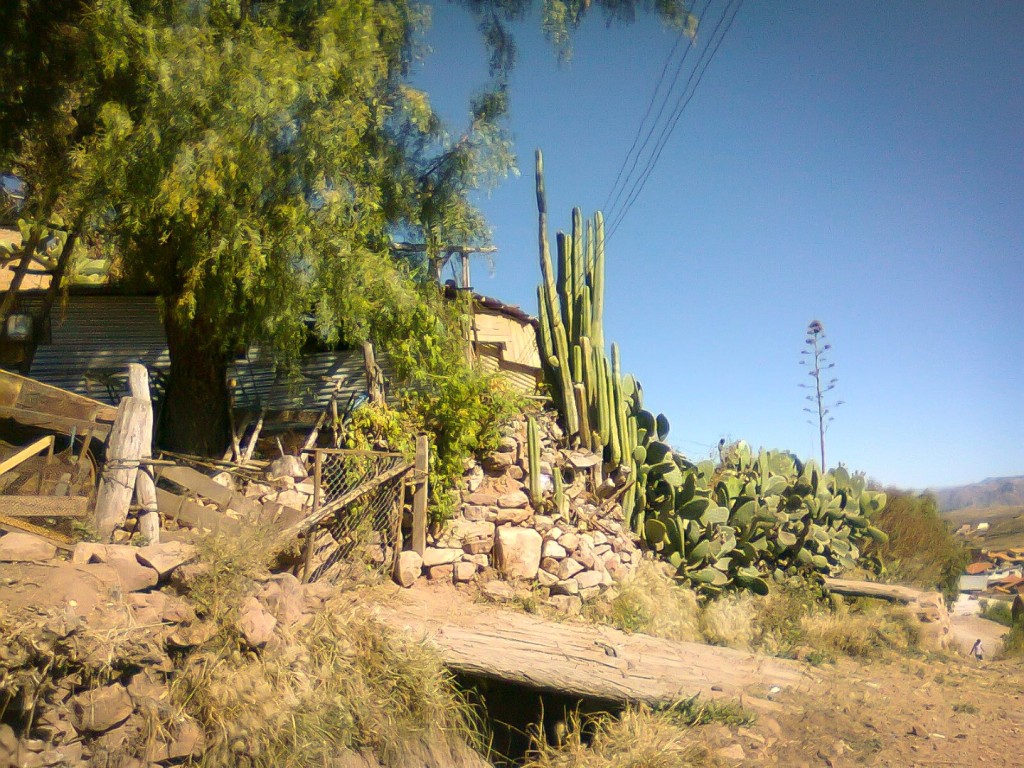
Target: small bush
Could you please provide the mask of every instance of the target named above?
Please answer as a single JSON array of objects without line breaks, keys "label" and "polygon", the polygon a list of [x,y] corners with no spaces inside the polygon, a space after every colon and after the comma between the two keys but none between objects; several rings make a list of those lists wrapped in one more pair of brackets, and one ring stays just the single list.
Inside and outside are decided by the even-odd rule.
[{"label": "small bush", "polygon": [[700,627],[705,640],[711,644],[746,650],[751,650],[758,635],[755,621],[758,599],[749,593],[729,593],[709,602],[705,607],[700,617]]},{"label": "small bush", "polygon": [[1010,602],[1002,600],[982,600],[980,606],[981,609],[979,615],[983,618],[993,621],[1007,627],[1012,627],[1014,622],[1012,618],[1012,607]]},{"label": "small bush", "polygon": [[883,575],[890,581],[912,584],[921,588],[941,590],[948,600],[954,600],[959,590],[959,577],[969,560],[969,553],[964,544],[954,537],[947,522],[941,517],[934,497],[928,494],[915,495],[890,488],[887,492],[888,504],[873,518],[873,524],[886,532],[890,538],[886,544],[868,543],[865,547],[864,554],[878,559]]},{"label": "small bush", "polygon": [[1019,622],[1011,627],[1009,632],[1003,637],[1003,644],[1000,656],[1006,658],[1011,658],[1024,656],[1024,622]]},{"label": "small bush", "polygon": [[875,658],[888,652],[913,650],[919,647],[921,635],[920,625],[912,613],[904,607],[879,600],[859,598],[851,604],[841,600],[837,601],[833,612],[805,615],[800,622],[807,645],[815,649],[859,658]]}]

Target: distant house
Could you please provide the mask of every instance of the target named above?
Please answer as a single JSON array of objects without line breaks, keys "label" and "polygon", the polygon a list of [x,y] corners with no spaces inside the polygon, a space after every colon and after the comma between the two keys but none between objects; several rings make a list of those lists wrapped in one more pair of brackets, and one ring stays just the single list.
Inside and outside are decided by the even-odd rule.
[{"label": "distant house", "polygon": [[986,574],[965,575],[960,575],[959,582],[959,591],[963,593],[974,594],[983,592],[987,589],[988,583],[988,578]]}]

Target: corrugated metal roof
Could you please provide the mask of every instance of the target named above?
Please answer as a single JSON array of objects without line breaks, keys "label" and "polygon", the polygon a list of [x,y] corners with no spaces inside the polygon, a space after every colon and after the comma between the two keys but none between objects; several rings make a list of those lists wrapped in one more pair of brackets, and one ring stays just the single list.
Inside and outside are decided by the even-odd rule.
[{"label": "corrugated metal roof", "polygon": [[[345,350],[307,355],[302,358],[298,372],[290,377],[275,371],[271,361],[260,359],[259,350],[253,349],[246,360],[233,362],[229,367],[229,378],[235,379],[236,384],[233,390],[236,408],[258,410],[264,408],[271,412],[294,410],[322,410],[330,404],[331,398],[334,394],[340,407],[344,407],[350,399],[364,396],[366,392],[366,378],[361,350]],[[385,356],[378,356],[377,361],[387,382],[392,379],[390,366]]]},{"label": "corrugated metal roof", "polygon": [[155,298],[146,296],[80,296],[72,295],[63,309],[55,307],[51,314],[51,330],[50,343],[41,345],[36,349],[29,375],[42,382],[116,405],[125,391],[128,363],[142,363],[153,373],[166,374],[169,368],[169,359],[163,326]]},{"label": "corrugated metal roof", "polygon": [[[116,295],[71,295],[64,311],[54,308],[51,321],[51,342],[37,347],[29,375],[42,382],[116,405],[125,392],[128,363],[142,363],[150,370],[154,393],[159,395],[161,378],[167,374],[170,364],[165,335],[155,297]],[[259,410],[264,407],[271,412],[291,410],[320,410],[328,405],[334,392],[343,408],[350,397],[364,395],[366,388],[362,350],[346,350],[305,356],[301,361],[297,375],[290,377],[275,371],[272,362],[261,358],[259,349],[253,348],[246,359],[229,364],[228,374],[236,383],[232,391],[236,408]],[[392,381],[392,369],[385,355],[377,355],[377,361],[387,381]]]}]

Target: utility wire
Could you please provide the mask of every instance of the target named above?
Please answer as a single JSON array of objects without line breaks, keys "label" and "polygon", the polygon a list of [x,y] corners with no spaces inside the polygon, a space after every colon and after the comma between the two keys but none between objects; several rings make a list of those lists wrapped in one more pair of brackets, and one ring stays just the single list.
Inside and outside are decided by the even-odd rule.
[{"label": "utility wire", "polygon": [[[621,165],[615,180],[603,207],[610,217],[630,181],[642,154],[647,147],[662,116],[682,72],[687,56],[694,45],[690,41],[676,66],[672,81],[665,93],[657,113],[638,151],[637,146],[660,90],[666,74],[684,35],[680,34],[677,38],[663,65],[659,78],[629,150]],[[697,16],[696,31],[700,34],[702,20],[712,1],[707,0],[703,9]],[[629,170],[623,179],[623,173],[629,164]],[[620,180],[623,187],[618,188]],[[635,158],[632,154],[636,150]]]},{"label": "utility wire", "polygon": [[[685,109],[689,104],[743,4],[743,0],[729,0],[712,34],[708,45],[703,51],[691,74],[686,87],[679,96],[669,121],[663,128],[654,151],[641,173],[632,186],[624,204],[611,223],[607,240],[613,236],[645,187]],[[721,35],[717,34],[722,27]],[[729,16],[729,8],[733,9]]]}]

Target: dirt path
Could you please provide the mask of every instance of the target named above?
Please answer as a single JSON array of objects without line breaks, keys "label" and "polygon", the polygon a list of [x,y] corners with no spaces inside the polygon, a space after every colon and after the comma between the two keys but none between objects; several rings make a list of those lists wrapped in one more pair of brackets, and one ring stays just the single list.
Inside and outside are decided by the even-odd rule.
[{"label": "dirt path", "polygon": [[1002,637],[1006,633],[1007,628],[995,622],[982,618],[976,614],[972,615],[954,614],[951,618],[953,632],[961,653],[965,655],[973,645],[976,639],[981,638],[986,657],[992,657],[998,655],[1002,647]]},{"label": "dirt path", "polygon": [[[832,768],[853,768],[857,766],[999,766],[1024,764],[1024,661],[974,661],[952,655],[932,654],[915,658],[897,657],[886,660],[861,661],[846,659],[819,667],[803,666],[808,674],[804,683],[771,693],[756,706],[751,696],[740,697],[741,703],[758,716],[750,728],[713,724],[697,727],[695,736],[726,766],[828,766]],[[416,606],[415,615],[425,610],[437,626],[458,615],[487,616],[487,627],[517,622],[509,617],[523,614],[504,608],[474,604],[469,597],[450,589],[426,589],[418,594],[406,592],[399,598]],[[977,617],[958,617],[958,632],[972,641],[980,635],[991,653],[996,643],[1000,627]],[[730,658],[724,649],[702,646],[698,664],[703,665],[709,657]]]}]

